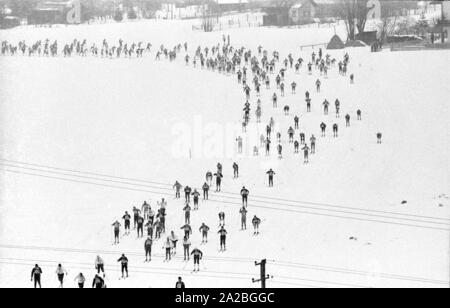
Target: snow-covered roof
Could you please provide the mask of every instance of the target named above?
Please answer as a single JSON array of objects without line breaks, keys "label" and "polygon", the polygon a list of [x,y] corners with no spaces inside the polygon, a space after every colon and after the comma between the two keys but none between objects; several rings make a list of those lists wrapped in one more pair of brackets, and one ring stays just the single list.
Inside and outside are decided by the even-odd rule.
[{"label": "snow-covered roof", "polygon": [[314,2],[318,5],[333,5],[337,3],[337,1],[335,0],[314,0]]},{"label": "snow-covered roof", "polygon": [[220,4],[247,4],[248,2],[248,0],[217,0],[217,3]]},{"label": "snow-covered roof", "polygon": [[336,0],[301,0],[292,6],[291,9],[298,9],[302,7],[308,2],[310,2],[313,6],[326,5],[332,5],[336,4]]}]

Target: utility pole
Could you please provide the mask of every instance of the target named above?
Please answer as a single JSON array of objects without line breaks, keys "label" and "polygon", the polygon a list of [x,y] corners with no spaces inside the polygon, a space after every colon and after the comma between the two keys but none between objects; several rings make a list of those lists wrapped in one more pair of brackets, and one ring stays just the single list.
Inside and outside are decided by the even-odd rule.
[{"label": "utility pole", "polygon": [[260,263],[256,262],[255,261],[255,266],[260,266],[260,279],[254,279],[253,277],[252,281],[253,283],[260,282],[261,282],[261,288],[266,288],[266,280],[274,277],[272,277],[266,274],[266,265],[267,261],[266,259],[262,259]]}]

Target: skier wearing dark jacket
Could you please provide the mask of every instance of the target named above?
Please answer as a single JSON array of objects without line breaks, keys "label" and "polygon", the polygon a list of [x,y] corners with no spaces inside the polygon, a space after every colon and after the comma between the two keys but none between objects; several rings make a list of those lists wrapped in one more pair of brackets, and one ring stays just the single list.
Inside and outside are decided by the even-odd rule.
[{"label": "skier wearing dark jacket", "polygon": [[198,248],[194,248],[191,253],[192,256],[193,254],[194,264],[194,272],[197,271],[199,271],[200,263],[201,258],[202,260],[203,255],[202,250],[201,252]]},{"label": "skier wearing dark jacket", "polygon": [[152,261],[151,260],[152,244],[153,242],[151,237],[149,236],[146,240],[144,244],[145,253],[146,257],[146,262]]},{"label": "skier wearing dark jacket", "polygon": [[220,236],[220,251],[222,252],[226,250],[226,239],[227,231],[225,229],[223,225],[222,226],[221,228],[218,232],[218,233]]},{"label": "skier wearing dark jacket", "polygon": [[265,173],[268,174],[269,178],[269,187],[273,187],[273,178],[275,174],[275,173],[271,168],[270,170]]},{"label": "skier wearing dark jacket", "polygon": [[220,192],[221,190],[221,182],[223,177],[222,173],[218,171],[218,172],[213,175],[216,176],[216,192]]},{"label": "skier wearing dark jacket", "polygon": [[209,192],[210,186],[205,182],[202,188],[203,190],[203,200],[208,200],[209,198]]},{"label": "skier wearing dark jacket", "polygon": [[122,256],[116,261],[121,263],[121,266],[122,278],[125,278],[124,275],[126,272],[126,278],[128,278],[128,258],[124,255],[126,254],[122,254]]},{"label": "skier wearing dark jacket", "polygon": [[33,269],[32,268],[31,277],[31,281],[34,281],[34,288],[38,288],[37,287],[38,284],[40,289],[41,287],[41,277],[42,273],[43,273],[41,268],[40,268],[37,263]]},{"label": "skier wearing dark jacket", "polygon": [[241,189],[240,193],[242,197],[242,200],[243,206],[247,206],[248,204],[248,200],[249,190],[245,188],[245,186]]},{"label": "skier wearing dark jacket", "polygon": [[104,288],[105,284],[104,279],[97,274],[94,278],[92,284],[92,288]]},{"label": "skier wearing dark jacket", "polygon": [[199,230],[202,234],[202,244],[207,243],[208,241],[208,232],[210,228],[204,223],[202,223],[201,228],[200,226]]},{"label": "skier wearing dark jacket", "polygon": [[190,201],[190,195],[192,191],[192,189],[188,186],[186,186],[184,190],[185,194],[185,200],[188,204]]}]

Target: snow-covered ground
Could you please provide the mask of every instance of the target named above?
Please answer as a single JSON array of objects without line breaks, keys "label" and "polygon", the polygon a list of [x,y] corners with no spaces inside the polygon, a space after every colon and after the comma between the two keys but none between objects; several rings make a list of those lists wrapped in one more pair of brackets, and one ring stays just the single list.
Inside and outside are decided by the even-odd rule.
[{"label": "snow-covered ground", "polygon": [[[56,266],[60,261],[70,273],[66,286],[76,286],[72,280],[81,270],[91,282],[94,272],[94,258],[98,253],[106,260],[108,287],[173,287],[178,276],[182,276],[188,287],[259,287],[250,280],[260,274],[254,262],[267,257],[270,287],[449,287],[450,176],[449,139],[450,55],[449,51],[395,52],[371,53],[365,48],[328,52],[339,60],[347,51],[351,58],[349,72],[355,74],[355,85],[332,69],[327,80],[322,77],[322,93],[315,93],[314,84],[319,72],[309,76],[304,65],[299,75],[288,69],[286,97],[280,99],[279,109],[273,110],[270,98],[274,90],[262,90],[263,123],[257,128],[254,123],[245,137],[240,131],[241,112],[246,99],[235,77],[186,66],[181,56],[175,63],[154,60],[154,51],[142,59],[0,57],[0,121],[1,125],[0,218],[0,287],[27,287],[32,266],[37,262],[44,269],[43,287],[57,287]],[[163,262],[162,240],[153,244],[154,261],[144,264],[143,240],[126,236],[118,246],[111,245],[111,223],[147,199],[153,205],[162,197],[169,199],[167,230],[175,230],[179,238],[184,220],[181,201],[173,199],[172,185],[177,179],[184,185],[200,188],[207,170],[214,171],[218,161],[224,165],[223,193],[212,195],[192,217],[192,243],[205,252],[200,273],[192,274],[193,263],[183,263],[180,256],[168,263]],[[77,38],[100,44],[103,39],[152,42],[154,48],[188,42],[191,56],[197,46],[210,46],[221,42],[223,32],[205,33],[192,31],[192,21],[148,21],[150,22],[43,28],[24,27],[0,32],[0,39],[16,42],[20,40],[58,39],[61,44]],[[297,46],[327,42],[334,33],[334,29],[309,29],[241,28],[227,31],[234,46],[255,49],[259,44],[267,49],[280,51],[282,59],[290,53],[308,60],[312,50],[301,50]],[[251,129],[262,131],[270,117],[274,118],[283,135],[284,159],[252,157]],[[305,166],[302,155],[294,155],[286,134],[295,114],[300,116],[301,131],[318,136],[317,152]],[[239,231],[240,188],[244,185],[250,190],[249,218],[256,214],[263,219],[260,236],[254,237],[251,230]],[[228,251],[220,254],[217,229],[219,211],[226,212]],[[321,103],[326,97],[332,104],[337,97],[341,102],[341,119],[335,119],[334,107],[327,117],[321,113]],[[130,279],[121,280],[117,260],[122,252],[130,258]],[[200,245],[199,226],[204,221],[212,228],[209,245]],[[236,155],[233,141],[239,134],[244,136],[248,155]],[[312,94],[313,113],[305,113],[304,93],[308,89]],[[275,188],[268,188],[265,173],[270,167],[276,171]],[[239,162],[241,177],[233,181],[231,164]],[[320,139],[319,124],[323,121],[328,124],[328,136]],[[331,138],[331,125],[339,122],[340,134],[338,139]],[[296,95],[292,95],[288,85],[294,80],[299,84]],[[347,112],[352,116],[351,127],[346,129],[343,117]],[[383,132],[383,144],[376,144],[376,132]],[[286,117],[281,109],[290,104],[292,114]],[[356,121],[356,109],[361,109],[363,121]],[[336,29],[343,38],[345,29]],[[252,95],[253,111],[257,100]]]}]

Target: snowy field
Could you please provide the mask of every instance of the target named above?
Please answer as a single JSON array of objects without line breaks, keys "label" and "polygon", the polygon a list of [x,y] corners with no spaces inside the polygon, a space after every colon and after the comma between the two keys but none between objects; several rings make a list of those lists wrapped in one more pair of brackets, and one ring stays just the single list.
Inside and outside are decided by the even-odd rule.
[{"label": "snowy field", "polygon": [[[272,90],[262,89],[263,122],[257,127],[254,119],[247,135],[241,134],[240,125],[245,96],[235,77],[185,65],[183,55],[171,64],[168,60],[154,61],[156,48],[188,42],[191,57],[199,44],[204,47],[221,43],[223,33],[231,35],[231,45],[255,50],[260,44],[269,51],[278,50],[282,60],[290,53],[309,61],[312,50],[301,50],[298,46],[328,42],[335,29],[308,29],[244,28],[212,33],[192,32],[192,21],[149,21],[151,22],[44,28],[25,27],[0,32],[0,39],[15,42],[22,40],[57,39],[63,44],[77,38],[101,44],[102,39],[152,42],[153,50],[142,59],[62,58],[9,56],[0,58],[0,198],[0,287],[31,287],[30,272],[36,262],[43,268],[43,287],[57,287],[56,265],[61,262],[69,272],[66,287],[75,287],[74,277],[82,271],[90,283],[93,277],[95,256],[99,254],[106,260],[107,287],[173,287],[179,275],[189,287],[259,287],[250,279],[259,277],[259,268],[253,263],[266,257],[268,273],[274,277],[267,282],[268,287],[449,287],[450,173],[449,138],[450,52],[444,51],[370,53],[368,47],[328,52],[339,61],[347,51],[351,57],[349,72],[355,74],[354,86],[334,68],[325,80],[316,70],[311,77],[303,66],[299,75],[288,69],[286,76],[286,96],[280,99],[278,110],[272,108],[271,97],[274,91],[274,75],[271,79]],[[200,210],[192,214],[192,243],[204,252],[200,273],[191,273],[194,264],[183,262],[180,247],[177,258],[167,263],[163,262],[162,239],[153,245],[153,262],[144,264],[144,240],[135,238],[135,232],[113,247],[111,224],[134,206],[140,207],[145,199],[153,206],[162,196],[168,199],[167,231],[173,230],[182,238],[180,227],[184,224],[183,201],[174,199],[172,187],[175,180],[195,188],[201,188],[207,170],[215,171],[217,161],[224,165],[223,193],[211,193],[211,200],[200,204]],[[284,158],[278,161],[274,149],[271,157],[253,157],[252,151],[271,116],[283,134]],[[317,152],[305,166],[302,154],[295,155],[286,134],[295,114],[300,116],[300,130],[317,137]],[[244,184],[250,191],[248,219],[256,215],[262,219],[261,234],[254,238],[251,229],[240,231],[240,189]],[[219,211],[226,212],[227,252],[219,253],[219,238],[216,233]],[[326,97],[333,104],[337,97],[341,102],[341,118],[336,120],[333,106],[328,117],[322,114],[321,103]],[[116,262],[122,252],[130,259],[130,279],[119,281],[120,265]],[[201,234],[197,231],[203,221],[211,227],[209,244],[200,246]],[[239,134],[245,138],[246,155],[237,155],[234,140]],[[276,172],[274,189],[268,187],[265,173],[271,167]],[[307,114],[303,94],[307,89],[312,94],[312,112]],[[233,181],[231,164],[236,161],[240,166],[240,178]],[[319,124],[323,121],[328,125],[326,138],[320,138]],[[331,125],[339,123],[339,139],[332,138]],[[322,79],[322,92],[316,94],[314,84],[317,77]],[[298,83],[297,94],[291,94],[289,84],[294,80]],[[351,127],[345,128],[345,113],[351,114]],[[376,144],[376,132],[383,132],[383,144]],[[291,106],[290,116],[284,116],[283,105]],[[357,109],[362,109],[362,121],[356,121]],[[257,100],[252,92],[251,104],[254,111]],[[237,127],[231,137],[229,127]],[[344,38],[344,28],[337,32]]]}]

